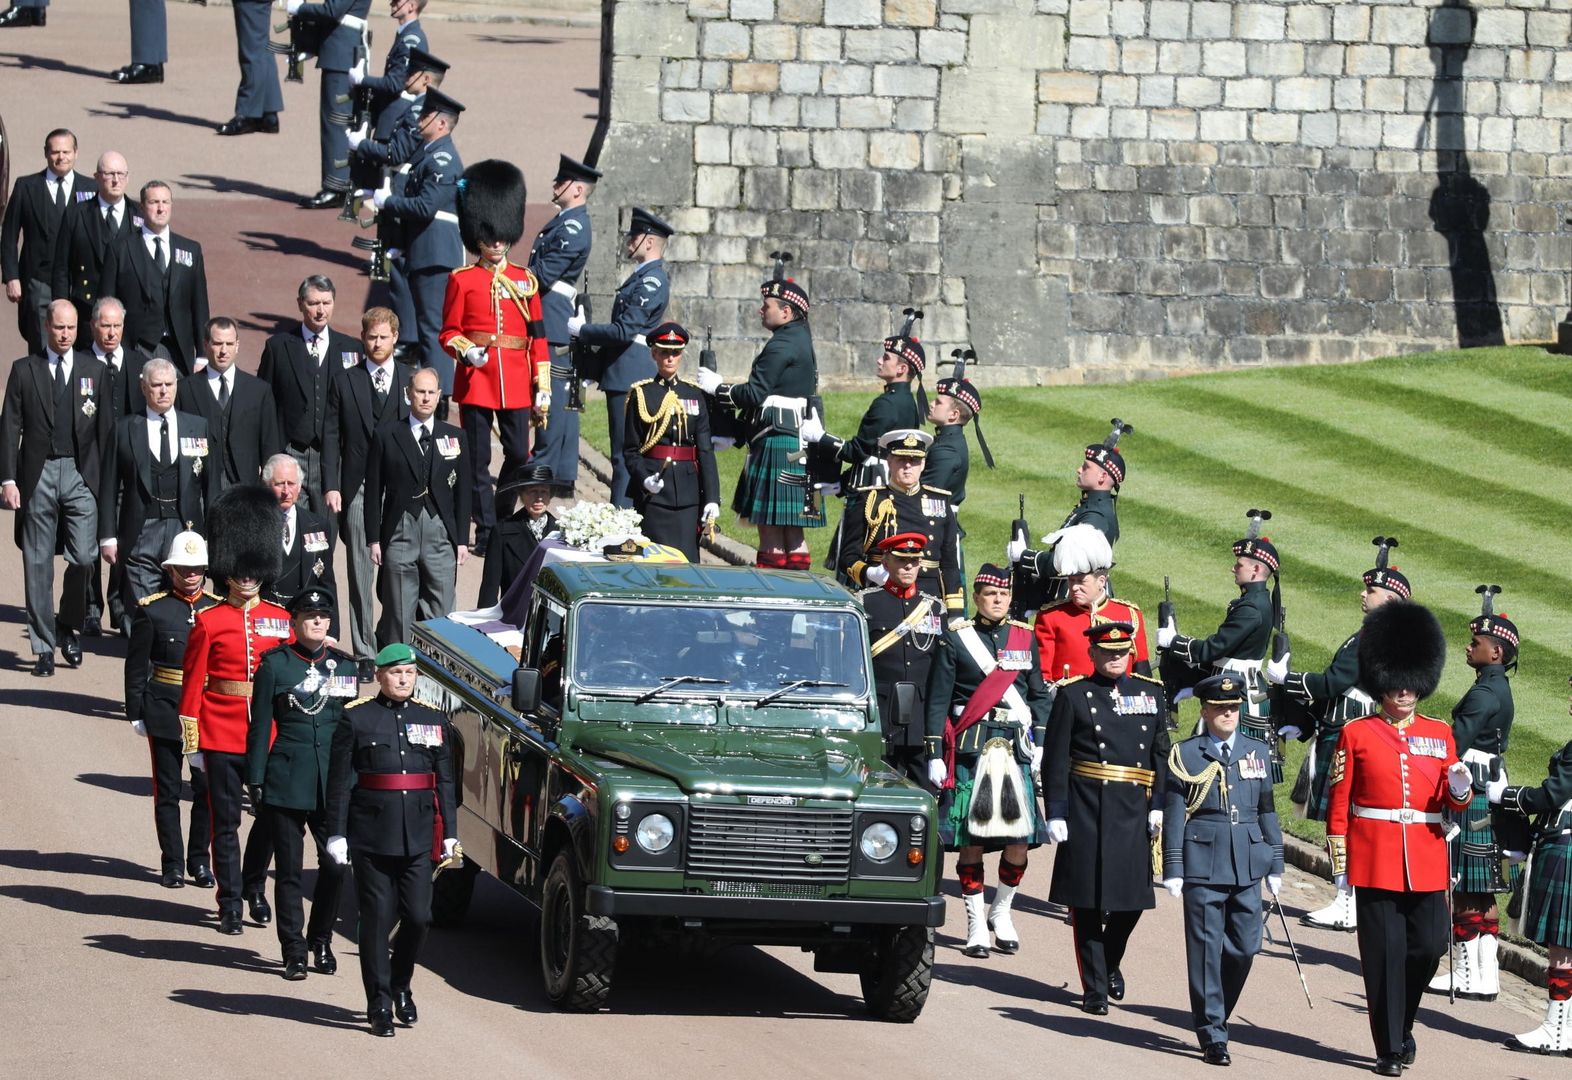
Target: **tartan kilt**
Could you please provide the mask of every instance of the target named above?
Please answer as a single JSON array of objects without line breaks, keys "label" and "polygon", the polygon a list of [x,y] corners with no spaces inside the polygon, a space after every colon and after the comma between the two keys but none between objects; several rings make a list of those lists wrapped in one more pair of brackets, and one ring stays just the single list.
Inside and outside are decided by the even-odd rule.
[{"label": "tartan kilt", "polygon": [[1460,834],[1451,842],[1454,873],[1458,880],[1456,892],[1487,894],[1502,891],[1501,861],[1491,817],[1491,806],[1486,796],[1476,790],[1470,803],[1461,814],[1449,815],[1461,828]]},{"label": "tartan kilt", "polygon": [[981,846],[987,852],[999,851],[1011,844],[1024,842],[1034,848],[1047,842],[1046,823],[1041,814],[1035,778],[1032,774],[1029,763],[1018,762],[1025,785],[1023,796],[1025,813],[1029,815],[1031,823],[1028,835],[1022,840],[995,838],[971,839],[968,828],[968,819],[974,783],[974,772],[982,755],[956,756],[955,763],[955,787],[941,793],[939,804],[939,823],[940,839],[946,851],[955,851],[964,846]]},{"label": "tartan kilt", "polygon": [[1528,887],[1527,910],[1522,925],[1524,936],[1546,947],[1572,948],[1572,836],[1561,835],[1540,843],[1535,850]]},{"label": "tartan kilt", "polygon": [[[805,463],[791,464],[786,457],[799,448],[799,440],[793,435],[771,434],[751,444],[732,502],[732,509],[744,520],[754,525],[821,527],[826,523],[821,499],[815,513],[805,513],[805,497],[811,490]],[[782,474],[801,479],[801,485],[782,482]]]},{"label": "tartan kilt", "polygon": [[1325,822],[1328,818],[1330,785],[1329,781],[1330,765],[1343,729],[1338,727],[1323,731],[1314,738],[1315,758],[1309,798],[1306,804],[1304,817],[1308,820]]}]

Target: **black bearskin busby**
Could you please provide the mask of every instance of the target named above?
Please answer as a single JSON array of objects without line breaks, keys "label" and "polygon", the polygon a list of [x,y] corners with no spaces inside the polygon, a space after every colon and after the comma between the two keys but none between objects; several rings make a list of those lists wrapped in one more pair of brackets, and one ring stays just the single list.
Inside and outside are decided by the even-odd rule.
[{"label": "black bearskin busby", "polygon": [[1411,601],[1399,600],[1385,603],[1367,615],[1363,622],[1358,645],[1359,687],[1378,701],[1385,692],[1402,689],[1413,690],[1421,700],[1432,694],[1438,686],[1445,662],[1446,646],[1443,630],[1437,618],[1427,607]]},{"label": "black bearskin busby", "polygon": [[510,247],[518,244],[523,234],[526,193],[524,176],[517,166],[499,159],[487,159],[471,165],[464,171],[459,187],[457,208],[462,242],[469,251],[478,253],[480,244],[506,242]]},{"label": "black bearskin busby", "polygon": [[282,572],[282,554],[283,514],[271,492],[259,484],[242,484],[229,489],[215,501],[209,511],[207,520],[210,549],[209,572],[215,582],[249,577],[264,582],[276,580]]}]

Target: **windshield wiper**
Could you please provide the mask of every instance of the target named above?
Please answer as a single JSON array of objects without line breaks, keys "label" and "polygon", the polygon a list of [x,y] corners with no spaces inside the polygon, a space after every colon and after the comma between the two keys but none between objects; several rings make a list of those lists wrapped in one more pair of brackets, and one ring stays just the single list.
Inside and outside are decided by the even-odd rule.
[{"label": "windshield wiper", "polygon": [[848,683],[842,682],[813,679],[799,679],[784,683],[779,689],[760,698],[752,707],[757,709],[769,704],[798,689],[809,687],[847,687]]},{"label": "windshield wiper", "polygon": [[644,704],[661,694],[677,686],[685,683],[719,685],[728,685],[730,680],[692,675],[681,675],[673,676],[663,676],[661,684],[635,698],[634,704]]}]

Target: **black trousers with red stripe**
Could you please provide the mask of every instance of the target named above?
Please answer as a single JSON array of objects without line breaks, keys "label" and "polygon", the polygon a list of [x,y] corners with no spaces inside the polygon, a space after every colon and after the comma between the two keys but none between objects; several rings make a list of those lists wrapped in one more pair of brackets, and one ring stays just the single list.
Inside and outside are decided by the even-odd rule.
[{"label": "black trousers with red stripe", "polygon": [[1141,916],[1141,911],[1104,912],[1097,909],[1074,908],[1071,912],[1073,932],[1084,997],[1089,1000],[1106,999],[1109,991],[1109,972],[1120,967],[1130,937]]},{"label": "black trousers with red stripe", "polygon": [[239,911],[244,898],[265,893],[267,871],[273,855],[272,835],[266,827],[251,827],[242,858],[239,834],[243,812],[245,766],[245,755],[204,750],[208,782],[208,802],[211,820],[212,868],[217,884],[217,897],[220,913],[230,910]]},{"label": "black trousers with red stripe", "polygon": [[193,873],[198,865],[207,863],[211,826],[207,802],[207,780],[205,772],[197,767],[190,770],[193,799],[188,840],[183,844],[180,807],[182,795],[185,760],[180,739],[165,739],[148,736],[151,761],[155,827],[161,854],[161,869],[179,871],[183,861],[187,871]]}]

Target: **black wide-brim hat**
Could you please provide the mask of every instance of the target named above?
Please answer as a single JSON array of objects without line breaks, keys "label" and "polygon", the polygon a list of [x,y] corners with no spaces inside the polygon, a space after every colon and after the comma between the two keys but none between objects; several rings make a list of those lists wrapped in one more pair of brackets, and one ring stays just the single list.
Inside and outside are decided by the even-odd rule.
[{"label": "black wide-brim hat", "polygon": [[1396,600],[1384,604],[1367,614],[1363,622],[1357,647],[1360,688],[1377,701],[1388,692],[1405,689],[1411,690],[1422,700],[1436,691],[1444,667],[1446,651],[1445,635],[1437,618],[1429,608],[1409,600]]},{"label": "black wide-brim hat", "polygon": [[508,471],[500,478],[496,492],[498,496],[533,486],[551,486],[556,483],[553,471],[549,466],[537,464],[525,464]]}]

